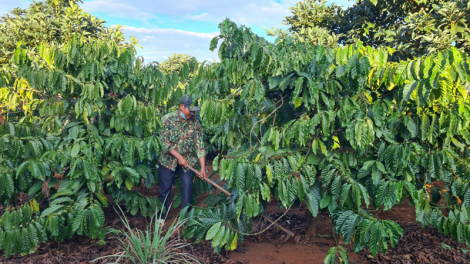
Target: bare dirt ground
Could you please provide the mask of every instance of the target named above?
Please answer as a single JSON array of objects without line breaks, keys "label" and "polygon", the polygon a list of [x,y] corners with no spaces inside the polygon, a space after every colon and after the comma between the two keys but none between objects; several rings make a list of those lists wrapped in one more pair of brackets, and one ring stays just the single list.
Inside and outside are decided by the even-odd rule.
[{"label": "bare dirt ground", "polygon": [[[304,214],[307,209],[305,205],[292,208],[285,214],[285,210],[278,209],[275,202],[270,203],[266,211],[271,219],[276,220],[282,216],[278,223],[295,233],[295,237],[286,240],[285,233],[262,219],[255,221],[253,225],[254,232],[267,229],[262,234],[245,237],[245,241],[233,252],[223,252],[219,255],[215,254],[207,242],[203,242],[197,245],[193,245],[193,249],[201,262],[205,264],[214,263],[241,264],[287,264],[322,263],[330,247],[338,244],[344,246],[348,251],[351,263],[453,263],[470,263],[470,256],[463,253],[460,248],[467,248],[466,246],[438,233],[435,229],[428,227],[422,228],[415,221],[415,214],[414,207],[410,206],[406,198],[403,204],[395,206],[390,211],[370,210],[378,219],[388,219],[396,221],[402,226],[405,236],[400,239],[396,248],[389,249],[385,255],[380,254],[373,258],[368,250],[364,250],[356,254],[352,250],[352,245],[343,245],[341,239],[336,239],[331,235],[332,225],[328,212],[320,213],[317,218],[317,231],[320,236],[312,240],[305,239],[305,221]],[[104,260],[90,262],[102,256],[120,253],[122,249],[117,240],[112,237],[107,237],[107,244],[103,246],[96,245],[96,241],[82,236],[76,236],[69,240],[59,243],[51,240],[46,243],[41,243],[35,253],[24,256],[16,255],[7,259],[0,254],[0,262],[5,264],[22,263],[34,264],[38,263],[105,263]],[[106,225],[118,229],[124,229],[119,217],[114,208],[111,206],[104,209],[106,216]],[[126,214],[132,227],[144,229],[149,225],[149,218],[145,218],[138,214],[134,216]],[[151,189],[137,188],[147,196],[158,196],[158,186]],[[197,205],[201,207],[208,194],[203,194],[198,197]],[[173,209],[169,215],[174,218],[179,213],[179,209]],[[444,250],[439,243],[444,243],[450,246],[453,250]],[[172,196],[176,195],[177,189],[173,187]]]}]

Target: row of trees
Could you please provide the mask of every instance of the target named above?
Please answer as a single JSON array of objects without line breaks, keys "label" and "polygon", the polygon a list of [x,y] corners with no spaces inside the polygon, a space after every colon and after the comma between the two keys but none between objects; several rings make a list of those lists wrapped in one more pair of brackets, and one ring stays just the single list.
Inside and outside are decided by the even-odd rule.
[{"label": "row of trees", "polygon": [[367,0],[357,0],[354,6],[346,8],[333,4],[327,5],[325,0],[305,0],[290,8],[292,14],[284,19],[284,24],[290,27],[286,30],[272,29],[267,31],[270,35],[282,37],[290,35],[294,35],[307,42],[314,44],[333,46],[352,44],[360,42],[372,47],[387,47],[393,50],[390,60],[397,61],[411,59],[453,47],[462,52],[470,52],[470,31],[468,24],[470,17],[470,1],[466,0],[459,1],[439,0],[401,0],[389,1]]},{"label": "row of trees", "polygon": [[[209,144],[221,151],[212,165],[232,197],[214,194],[207,198],[207,207],[192,209],[183,237],[210,240],[216,251],[234,249],[251,230],[252,219],[264,213],[268,202],[275,198],[283,209],[304,201],[315,218],[320,210],[329,210],[336,232],[342,235],[346,244],[353,242],[355,251],[368,247],[374,255],[396,244],[403,232],[399,225],[389,220],[378,220],[368,212],[369,207],[390,209],[408,196],[416,209],[418,222],[431,225],[461,241],[470,244],[468,147],[470,143],[469,120],[470,59],[462,52],[467,46],[454,47],[418,57],[401,57],[401,48],[377,47],[386,44],[361,44],[337,46],[344,36],[332,35],[333,42],[320,42],[295,33],[282,35],[275,44],[226,19],[219,26],[220,34],[211,41],[210,48],[218,51],[220,62],[204,64],[183,56],[173,57],[178,64],[146,64],[136,54],[133,42],[124,44],[118,31],[101,35],[74,35],[64,40],[43,41],[39,46],[20,44],[10,51],[11,60],[5,63],[1,74],[0,105],[5,120],[0,128],[0,201],[11,206],[0,220],[0,243],[6,255],[34,252],[38,242],[52,238],[61,241],[76,234],[102,239],[110,230],[103,227],[105,216],[101,208],[109,205],[103,193],[108,194],[118,203],[123,202],[132,214],[153,215],[160,206],[156,197],[146,197],[132,188],[143,183],[149,188],[158,183],[154,154],[161,149],[159,120],[183,94],[190,93],[201,98],[201,116]],[[57,8],[62,4],[65,16],[78,7],[58,0],[30,6],[44,6],[58,14]],[[333,247],[325,260],[334,263],[336,255],[346,262],[347,256],[343,247]],[[196,179],[194,195],[212,191],[206,183]],[[28,193],[31,204],[15,206],[16,199],[20,193]],[[361,1],[349,11],[365,5],[381,9],[381,4]],[[328,7],[309,2],[316,16]],[[445,181],[446,192],[431,184],[435,180]],[[448,216],[435,205],[445,198]]]}]

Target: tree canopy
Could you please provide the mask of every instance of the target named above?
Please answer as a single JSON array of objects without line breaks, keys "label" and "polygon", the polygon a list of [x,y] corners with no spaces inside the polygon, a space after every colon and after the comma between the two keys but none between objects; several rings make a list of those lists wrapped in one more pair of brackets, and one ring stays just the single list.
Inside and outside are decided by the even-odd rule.
[{"label": "tree canopy", "polygon": [[395,61],[417,57],[453,47],[465,52],[470,52],[470,29],[467,24],[470,19],[470,1],[466,0],[457,1],[443,0],[388,0],[384,1],[370,0],[357,0],[354,6],[346,8],[333,4],[328,6],[325,0],[308,0],[299,3],[290,8],[291,12],[290,16],[285,17],[284,23],[290,27],[287,31],[279,30],[273,30],[269,31],[272,35],[283,36],[295,33],[303,39],[312,43],[327,44],[332,45],[334,40],[337,44],[353,44],[360,41],[365,45],[376,47],[387,47],[395,49],[391,59]]},{"label": "tree canopy", "polygon": [[190,55],[184,54],[177,54],[175,53],[166,60],[158,64],[160,65],[158,66],[160,70],[166,73],[171,73],[174,71],[180,72],[184,66],[184,64],[188,63],[190,62],[192,58]]},{"label": "tree canopy", "polygon": [[[71,41],[74,36],[83,38],[84,41],[89,42],[95,39],[107,39],[120,45],[124,45],[125,38],[121,31],[119,26],[114,28],[104,26],[105,21],[89,14],[82,10],[78,4],[81,0],[47,0],[43,1],[34,1],[27,9],[15,8],[9,13],[0,17],[0,65],[8,64],[18,44],[37,55],[37,47],[42,44],[54,45],[60,45]],[[131,38],[131,44],[133,45],[137,43],[135,39]]]}]

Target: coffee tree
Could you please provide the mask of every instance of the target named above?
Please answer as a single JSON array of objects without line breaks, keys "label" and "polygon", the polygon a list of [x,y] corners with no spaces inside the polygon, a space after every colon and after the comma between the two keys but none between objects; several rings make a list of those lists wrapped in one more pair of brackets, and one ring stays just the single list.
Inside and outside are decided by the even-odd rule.
[{"label": "coffee tree", "polygon": [[[128,211],[135,215],[138,211],[145,216],[154,214],[159,205],[156,197],[145,197],[132,187],[144,184],[150,187],[157,181],[156,171],[152,171],[147,164],[151,162],[155,164],[154,154],[159,152],[161,144],[159,138],[154,135],[159,129],[159,118],[165,109],[170,109],[162,103],[182,96],[184,92],[178,87],[178,83],[188,83],[189,72],[196,71],[197,63],[194,59],[183,65],[179,75],[175,72],[168,75],[162,74],[155,65],[145,66],[142,58],[135,58],[135,49],[118,46],[115,42],[98,40],[90,44],[79,38],[74,39],[61,47],[41,45],[38,50],[40,59],[31,60],[22,47],[16,50],[12,61],[18,68],[17,79],[10,78],[11,85],[2,88],[0,94],[2,111],[5,119],[1,127],[0,198],[3,204],[11,207],[2,215],[0,239],[6,256],[17,252],[28,253],[34,250],[38,242],[53,237],[60,242],[76,234],[102,239],[109,230],[103,227],[105,218],[102,208],[108,204],[107,199],[102,192],[110,194],[116,203],[125,203]],[[20,193],[29,194],[30,204],[14,207]]]},{"label": "coffee tree", "polygon": [[[125,38],[120,26],[114,27],[109,27],[104,26],[105,21],[94,16],[82,10],[78,4],[82,2],[81,0],[45,0],[41,1],[34,1],[27,9],[17,8],[13,9],[10,13],[0,16],[0,67],[8,67],[12,56],[17,46],[20,45],[31,55],[37,55],[37,47],[41,44],[54,44],[58,45],[70,42],[75,35],[79,34],[83,41],[88,42],[98,39],[113,41],[121,45],[126,45]],[[129,46],[133,46],[136,42],[132,42]]]},{"label": "coffee tree", "polygon": [[[431,225],[460,241],[469,243],[468,206],[469,202],[467,151],[469,142],[468,121],[469,59],[455,48],[400,63],[389,61],[394,49],[376,49],[358,44],[331,49],[288,38],[274,45],[255,35],[248,29],[227,20],[220,24],[220,35],[211,41],[211,50],[219,45],[220,63],[208,66],[202,73],[205,80],[190,91],[202,99],[202,113],[204,124],[213,135],[212,142],[224,151],[213,163],[221,178],[235,195],[232,199],[217,197],[211,205],[220,204],[216,209],[199,209],[192,212],[195,219],[188,223],[187,235],[203,238],[201,234],[208,230],[205,238],[211,240],[214,247],[233,247],[250,229],[250,220],[264,212],[268,202],[274,197],[286,209],[296,202],[306,202],[311,213],[316,216],[319,210],[328,210],[332,216],[335,232],[342,235],[346,245],[353,240],[355,252],[368,247],[374,255],[395,245],[403,233],[399,225],[389,220],[379,220],[367,211],[370,207],[389,210],[407,196],[416,209],[418,222]],[[444,216],[436,204],[441,198],[445,200],[449,216]],[[344,252],[340,247],[330,250],[328,261],[334,262],[333,255],[343,256]],[[445,181],[446,190],[442,190],[432,183],[439,180]]]},{"label": "coffee tree", "polygon": [[301,1],[290,8],[291,14],[285,17],[284,24],[289,26],[288,30],[275,29],[267,31],[269,34],[281,37],[292,34],[297,36],[303,41],[331,46],[341,44],[353,44],[361,41],[366,45],[374,47],[390,47],[395,49],[390,59],[396,61],[410,59],[454,47],[468,54],[469,50],[470,30],[467,22],[470,18],[470,2],[466,0],[459,1],[437,0],[356,0],[354,5],[344,8],[335,4],[327,5],[326,0],[309,0]]},{"label": "coffee tree", "polygon": [[[162,73],[156,65],[144,65],[132,47],[121,47],[110,41],[97,40],[89,43],[77,37],[62,46],[46,45],[39,46],[39,58],[30,56],[21,48],[16,49],[12,61],[18,69],[16,77],[2,75],[7,82],[0,91],[0,100],[4,121],[1,127],[0,192],[2,202],[10,207],[0,220],[0,242],[6,255],[34,252],[38,242],[52,238],[61,241],[76,234],[102,239],[109,230],[104,227],[103,207],[108,205],[103,193],[108,194],[118,203],[124,203],[130,213],[151,216],[160,205],[155,197],[145,197],[133,187],[143,184],[151,188],[158,179],[154,169],[161,146],[158,136],[160,117],[173,108],[167,102],[175,101],[187,92],[200,98],[202,122],[210,141],[220,152],[213,165],[226,189],[232,192],[231,198],[215,192],[209,196],[204,207],[191,209],[183,237],[210,240],[215,251],[235,249],[251,231],[252,220],[265,212],[268,201],[275,199],[281,208],[289,208],[294,203],[305,202],[313,218],[322,210],[328,210],[332,217],[335,232],[343,237],[345,244],[353,242],[355,252],[367,247],[374,255],[396,245],[403,231],[394,221],[376,219],[368,210],[373,207],[389,210],[407,196],[416,209],[418,222],[432,226],[462,242],[470,243],[468,212],[469,202],[467,150],[470,139],[468,124],[469,59],[455,48],[400,63],[389,61],[394,49],[376,49],[359,44],[333,48],[309,44],[287,36],[282,42],[273,44],[226,19],[220,25],[220,35],[211,41],[210,49],[219,48],[220,63],[200,64],[194,59],[183,65],[178,72]],[[325,261],[333,264],[337,255],[343,261],[347,260],[347,252],[340,246],[331,248]],[[194,195],[211,190],[207,184],[196,178]],[[29,195],[30,204],[15,205],[21,192]],[[437,205],[444,198],[449,215],[445,216]],[[446,191],[432,184],[438,179],[446,183]]]}]

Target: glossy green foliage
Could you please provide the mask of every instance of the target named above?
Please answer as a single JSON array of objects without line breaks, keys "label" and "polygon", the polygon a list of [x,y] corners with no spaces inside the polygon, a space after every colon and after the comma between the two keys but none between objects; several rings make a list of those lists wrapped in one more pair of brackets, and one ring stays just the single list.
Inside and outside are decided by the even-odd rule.
[{"label": "glossy green foliage", "polygon": [[348,264],[349,262],[349,258],[346,249],[340,246],[336,246],[338,247],[334,247],[330,248],[324,261],[325,264],[337,264],[336,259],[338,259],[340,264]]},{"label": "glossy green foliage", "polygon": [[122,33],[120,27],[110,28],[104,26],[105,21],[89,14],[82,10],[78,4],[83,1],[79,0],[68,1],[64,0],[44,0],[33,2],[27,9],[15,8],[10,13],[0,16],[0,66],[4,66],[8,65],[15,50],[19,45],[26,49],[30,55],[37,55],[37,47],[41,44],[47,44],[49,45],[65,43],[71,41],[74,35],[80,35],[83,41],[90,43],[97,39],[113,41],[121,45],[127,45],[132,46],[137,43],[133,37],[130,45],[125,43],[125,37]]},{"label": "glossy green foliage", "polygon": [[[173,108],[169,103],[174,96],[180,98],[189,85],[194,85],[194,81],[188,82],[190,74],[197,72],[198,64],[193,58],[188,64],[183,64],[180,73],[163,74],[156,65],[143,65],[143,59],[135,57],[135,49],[123,47],[111,41],[98,40],[91,43],[79,38],[73,38],[70,42],[61,46],[40,45],[38,49],[39,61],[19,47],[14,53],[12,62],[18,70],[12,85],[0,87],[0,105],[5,121],[0,127],[0,200],[4,205],[14,204],[19,193],[27,193],[31,199],[41,200],[46,199],[50,200],[49,206],[37,215],[44,236],[61,241],[75,234],[98,238],[103,243],[104,235],[112,230],[104,228],[105,217],[102,208],[109,205],[102,191],[110,195],[117,203],[124,202],[133,216],[139,212],[145,216],[152,216],[161,206],[155,197],[146,197],[132,188],[144,185],[150,189],[157,183],[156,156],[161,150],[161,143],[158,135],[160,118]],[[4,248],[6,255],[29,252],[26,246],[23,251],[15,248]],[[199,192],[209,188],[197,182],[195,190]],[[35,248],[37,242],[30,246]]]},{"label": "glossy green foliage", "polygon": [[291,36],[299,37],[302,41],[335,47],[339,44],[352,44],[360,42],[370,46],[379,47],[388,47],[393,50],[392,59],[396,61],[410,59],[454,47],[463,52],[470,52],[470,30],[467,23],[470,18],[470,2],[466,0],[462,1],[436,0],[388,0],[384,1],[372,0],[357,0],[355,4],[346,8],[334,4],[330,4],[323,0],[309,0],[300,2],[290,8],[291,14],[285,18],[284,23],[289,26],[289,30],[274,29],[268,30],[268,34],[283,38]]},{"label": "glossy green foliage", "polygon": [[[183,237],[210,240],[217,253],[223,248],[234,249],[252,229],[252,220],[265,212],[266,204],[274,198],[282,209],[304,201],[314,216],[321,210],[328,210],[332,216],[335,229],[347,243],[353,242],[356,252],[366,247],[376,254],[396,245],[402,234],[401,228],[392,221],[376,219],[366,211],[371,207],[389,210],[409,195],[422,223],[433,205],[425,185],[441,179],[449,187],[444,198],[458,201],[447,205],[462,212],[469,204],[467,181],[470,175],[467,164],[470,113],[468,93],[470,79],[469,58],[455,48],[399,63],[391,61],[392,51],[357,45],[329,48],[292,39],[273,44],[226,19],[219,25],[220,34],[211,41],[210,49],[219,48],[220,63],[199,65],[194,59],[175,72],[163,74],[156,65],[144,66],[140,58],[135,58],[134,50],[99,41],[89,44],[76,39],[60,47],[42,46],[38,49],[42,60],[34,61],[19,47],[12,59],[19,70],[15,84],[1,89],[2,111],[7,118],[0,130],[2,179],[13,179],[13,187],[3,192],[2,198],[5,203],[23,188],[38,199],[45,197],[40,187],[48,186],[52,200],[60,200],[40,214],[58,213],[68,206],[91,212],[73,216],[73,231],[94,237],[101,226],[97,220],[92,228],[88,222],[99,206],[106,206],[106,200],[101,194],[101,187],[117,201],[124,202],[130,212],[151,215],[158,206],[155,198],[142,196],[134,187],[153,186],[157,177],[154,165],[158,161],[152,154],[160,152],[159,119],[172,108],[170,102],[186,93],[191,93],[200,99],[202,121],[211,143],[221,152],[212,165],[232,197],[211,194],[206,201],[206,207],[191,210]],[[195,194],[209,190],[207,183],[196,180]],[[329,260],[334,255],[346,259],[341,248],[333,248]],[[63,174],[64,178],[56,191],[54,173]],[[21,187],[21,176],[30,179]]]},{"label": "glossy green foliage", "polygon": [[179,73],[180,73],[185,70],[184,65],[190,62],[192,58],[190,55],[184,54],[177,54],[175,53],[166,60],[161,63],[159,63],[159,69],[163,72],[168,73],[172,73],[175,71]]},{"label": "glossy green foliage", "polygon": [[[268,202],[274,197],[281,207],[286,208],[297,202],[305,202],[314,216],[321,210],[330,210],[336,232],[342,235],[346,243],[353,242],[356,252],[367,246],[373,254],[386,251],[389,246],[395,246],[403,231],[395,222],[377,220],[366,211],[371,207],[389,210],[409,195],[419,215],[429,210],[429,192],[424,186],[440,179],[449,185],[458,180],[461,187],[447,188],[448,197],[463,201],[468,189],[466,182],[470,174],[467,166],[469,102],[469,58],[455,47],[432,55],[399,62],[392,62],[393,50],[351,45],[333,49],[309,44],[297,39],[286,39],[275,44],[268,43],[244,27],[238,27],[228,19],[219,25],[220,35],[212,40],[211,49],[219,48],[220,63],[208,65],[199,73],[203,84],[197,85],[190,92],[202,98],[204,124],[214,135],[211,142],[225,152],[213,162],[222,180],[226,181],[226,188],[236,194],[233,198],[218,199],[219,204],[232,201],[235,205],[235,217],[245,214],[248,220],[264,212]],[[220,219],[224,217],[219,214],[219,221],[213,220],[207,229],[223,226],[237,231],[237,224],[227,221],[219,226]],[[466,208],[468,203],[460,205],[456,202],[448,207]]]},{"label": "glossy green foliage", "polygon": [[29,204],[24,204],[12,211],[6,210],[0,220],[0,245],[7,257],[13,254],[21,252],[25,254],[34,252],[39,241],[46,241],[44,224],[43,220],[39,218],[38,212],[39,206],[34,200]]}]

